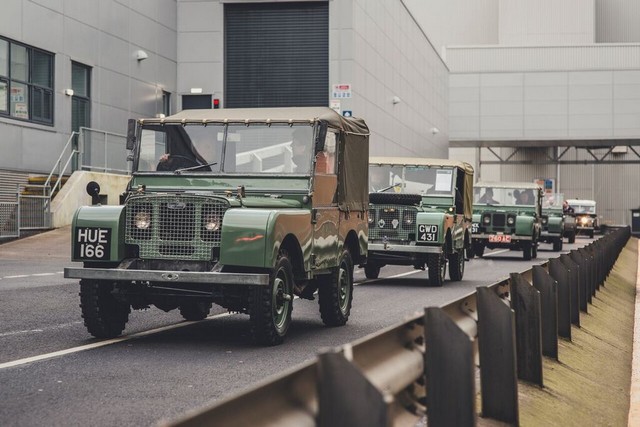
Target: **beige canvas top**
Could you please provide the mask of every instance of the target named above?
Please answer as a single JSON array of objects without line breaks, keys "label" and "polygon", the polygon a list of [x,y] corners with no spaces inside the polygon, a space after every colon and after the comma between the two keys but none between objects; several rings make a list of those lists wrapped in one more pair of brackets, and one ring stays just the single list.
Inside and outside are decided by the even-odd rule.
[{"label": "beige canvas top", "polygon": [[377,164],[405,166],[429,166],[436,167],[440,166],[445,167],[456,167],[461,169],[468,173],[473,174],[474,170],[472,166],[468,163],[454,160],[445,159],[410,157],[369,157],[369,164]]},{"label": "beige canvas top", "polygon": [[541,186],[535,183],[525,182],[488,182],[478,182],[474,185],[476,188],[481,187],[503,188],[526,189],[541,189]]}]

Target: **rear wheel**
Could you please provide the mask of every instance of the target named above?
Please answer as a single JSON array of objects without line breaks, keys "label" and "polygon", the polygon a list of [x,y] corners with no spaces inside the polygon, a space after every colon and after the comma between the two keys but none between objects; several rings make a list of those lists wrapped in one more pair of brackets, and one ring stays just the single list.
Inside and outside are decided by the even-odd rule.
[{"label": "rear wheel", "polygon": [[130,311],[130,305],[117,300],[112,294],[114,287],[113,283],[102,282],[84,279],[80,281],[80,306],[85,326],[90,334],[97,338],[113,338],[119,336],[124,329],[127,322]]},{"label": "rear wheel", "polygon": [[251,332],[253,341],[258,344],[271,346],[282,343],[290,325],[291,321],[293,285],[293,275],[291,263],[286,253],[281,252],[275,267],[270,276],[269,285],[265,287],[261,286],[254,289],[250,312]]},{"label": "rear wheel", "polygon": [[553,251],[557,252],[562,251],[563,247],[563,239],[561,238],[554,240],[553,245]]},{"label": "rear wheel", "polygon": [[380,265],[371,263],[366,263],[364,269],[366,278],[371,279],[377,279],[379,276],[380,271],[381,267]]},{"label": "rear wheel", "polygon": [[213,304],[209,302],[197,301],[192,301],[183,304],[179,306],[180,313],[185,320],[192,321],[199,321],[205,319],[209,314],[210,310]]},{"label": "rear wheel", "polygon": [[330,274],[318,279],[321,281],[318,288],[319,300],[319,307],[322,320],[326,326],[341,326],[345,324],[349,318],[353,294],[353,262],[350,253],[348,249],[344,249],[342,253],[338,267],[334,268]]},{"label": "rear wheel", "polygon": [[465,264],[464,249],[459,249],[453,254],[449,254],[449,276],[452,281],[458,281],[462,280],[464,273]]},{"label": "rear wheel", "polygon": [[446,272],[446,259],[444,253],[439,254],[430,254],[427,259],[428,274],[429,280],[429,285],[439,287],[443,286],[445,278]]},{"label": "rear wheel", "polygon": [[474,255],[478,256],[478,257],[482,258],[484,254],[485,248],[484,244],[480,243],[474,243],[473,246],[473,251]]},{"label": "rear wheel", "polygon": [[572,244],[575,243],[576,236],[576,232],[575,231],[571,233],[568,238],[568,243]]}]

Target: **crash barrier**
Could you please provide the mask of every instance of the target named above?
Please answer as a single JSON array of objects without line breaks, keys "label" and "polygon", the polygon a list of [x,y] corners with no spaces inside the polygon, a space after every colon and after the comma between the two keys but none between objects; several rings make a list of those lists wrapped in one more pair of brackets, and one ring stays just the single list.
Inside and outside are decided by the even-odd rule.
[{"label": "crash barrier", "polygon": [[542,356],[558,359],[558,336],[571,340],[571,325],[579,325],[581,312],[587,312],[589,302],[604,282],[631,234],[628,227],[614,230],[586,246],[520,273],[511,273],[509,278],[491,285],[477,288],[476,292],[441,307],[430,307],[401,324],[391,327],[339,348],[322,351],[316,360],[264,381],[248,391],[188,414],[184,418],[164,425],[179,426],[234,425],[270,426],[413,426],[426,417],[428,426],[473,426],[478,422],[476,376],[479,371],[482,418],[519,425],[518,398],[518,379],[543,386]]}]

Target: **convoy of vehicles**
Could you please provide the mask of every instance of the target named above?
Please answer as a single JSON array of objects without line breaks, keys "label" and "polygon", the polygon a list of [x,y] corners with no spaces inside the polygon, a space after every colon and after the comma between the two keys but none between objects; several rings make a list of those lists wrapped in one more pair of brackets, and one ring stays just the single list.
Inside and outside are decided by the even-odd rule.
[{"label": "convoy of vehicles", "polygon": [[[132,176],[119,206],[85,206],[76,211],[72,226],[72,260],[84,263],[81,268],[65,268],[65,278],[80,278],[80,305],[86,328],[96,338],[110,338],[122,334],[132,309],[144,309],[153,305],[165,311],[177,309],[186,320],[196,321],[206,318],[214,302],[230,311],[249,314],[252,340],[265,346],[282,343],[290,325],[294,296],[312,300],[318,295],[320,317],[326,326],[346,325],[352,307],[354,266],[363,267],[367,278],[376,279],[384,265],[408,265],[428,271],[428,284],[442,287],[448,268],[451,281],[463,280],[466,258],[482,257],[485,249],[504,248],[522,251],[525,260],[537,257],[538,242],[552,242],[554,251],[562,251],[564,235],[575,242],[576,230],[592,236],[598,225],[594,200],[567,200],[573,209],[563,210],[563,194],[545,195],[536,183],[473,183],[474,169],[467,163],[442,159],[368,157],[369,131],[363,119],[344,117],[327,107],[187,110],[170,117],[130,120],[126,148],[131,151]],[[94,198],[101,191],[94,181],[86,189]]]},{"label": "convoy of vehicles", "polygon": [[381,268],[387,265],[411,265],[418,270],[428,268],[429,285],[442,286],[444,282],[448,263],[451,281],[458,281],[463,278],[465,262],[465,249],[469,249],[471,242],[470,230],[472,210],[473,168],[469,164],[450,160],[410,158],[372,157],[369,161],[370,190],[369,199],[369,235],[367,263],[364,267],[367,278],[377,278]]},{"label": "convoy of vehicles", "polygon": [[541,233],[540,238],[540,242],[551,243],[553,246],[553,251],[560,252],[563,247],[563,239],[565,231],[565,216],[563,210],[563,200],[564,195],[560,193],[545,193],[542,199]]},{"label": "convoy of vehicles", "polygon": [[594,233],[599,230],[599,225],[596,207],[596,203],[594,200],[578,199],[570,199],[566,201],[573,209],[576,221],[578,234],[584,234],[592,238],[594,237]]},{"label": "convoy of vehicles", "polygon": [[474,194],[472,235],[472,254],[482,257],[486,248],[503,248],[522,251],[524,260],[530,260],[537,257],[537,249],[542,230],[541,217],[542,199],[542,190],[537,184],[522,182],[478,182],[474,187]]},{"label": "convoy of vehicles", "polygon": [[317,290],[321,318],[326,326],[342,326],[348,321],[352,303],[354,265],[364,265],[367,256],[368,198],[368,152],[369,130],[363,120],[343,117],[329,108],[309,108],[187,110],[170,117],[130,121],[127,146],[133,153],[133,173],[121,206],[86,206],[76,212],[72,226],[72,260],[84,263],[82,268],[65,268],[65,277],[80,279],[81,312],[88,331],[97,338],[115,337],[123,332],[131,309],[144,309],[153,305],[165,311],[178,309],[186,320],[201,320],[207,317],[213,302],[231,311],[249,314],[253,341],[267,346],[281,343],[289,328],[294,295],[312,300]]}]

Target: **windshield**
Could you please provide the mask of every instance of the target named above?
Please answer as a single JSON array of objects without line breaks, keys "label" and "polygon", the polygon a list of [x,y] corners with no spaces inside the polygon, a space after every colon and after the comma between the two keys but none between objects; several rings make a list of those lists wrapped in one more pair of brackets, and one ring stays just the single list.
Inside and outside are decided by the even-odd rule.
[{"label": "windshield", "polygon": [[309,174],[314,146],[313,140],[314,128],[308,125],[291,126],[284,124],[253,124],[247,127],[243,124],[215,125],[188,124],[184,125],[153,125],[144,127],[141,134],[138,161],[136,170],[140,172],[162,172],[189,171],[196,173],[209,172],[244,173]]},{"label": "windshield", "polygon": [[571,204],[571,207],[573,207],[575,213],[578,214],[594,214],[596,213],[595,206],[591,205]]},{"label": "windshield", "polygon": [[562,193],[545,193],[542,199],[542,209],[563,209],[564,196]]},{"label": "windshield", "polygon": [[369,170],[370,188],[370,192],[389,192],[431,195],[451,196],[454,190],[453,181],[454,175],[453,168],[446,168],[423,166],[414,166],[370,165]]},{"label": "windshield", "polygon": [[501,205],[519,205],[535,207],[536,205],[536,197],[533,189],[502,188],[486,187],[476,187],[474,189],[474,204]]}]

